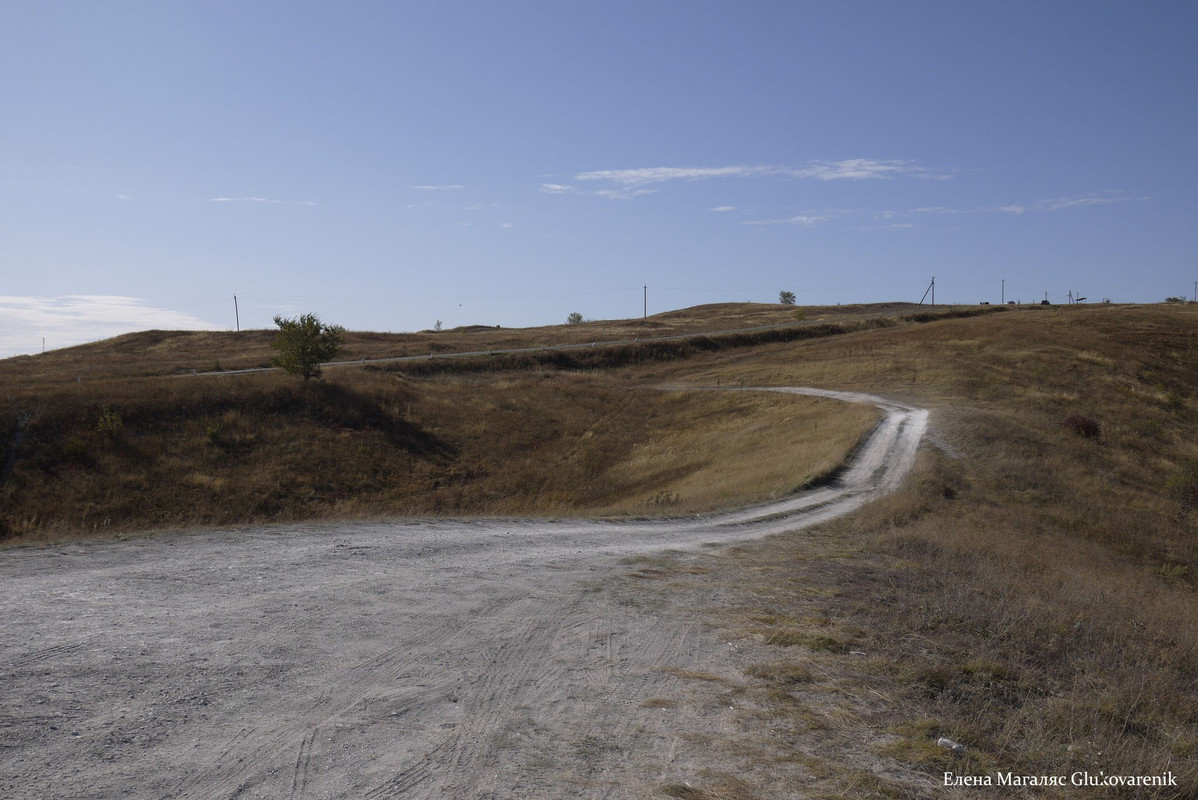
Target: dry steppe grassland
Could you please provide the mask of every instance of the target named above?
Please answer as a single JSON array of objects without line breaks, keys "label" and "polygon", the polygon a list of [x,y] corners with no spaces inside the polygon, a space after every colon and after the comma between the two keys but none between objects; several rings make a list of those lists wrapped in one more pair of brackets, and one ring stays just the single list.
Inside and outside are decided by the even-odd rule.
[{"label": "dry steppe grassland", "polygon": [[[770,654],[734,685],[711,681],[711,692],[743,696],[761,710],[753,731],[738,742],[749,759],[793,762],[807,777],[802,790],[812,797],[935,796],[942,772],[968,773],[1174,775],[1177,787],[1035,789],[1034,797],[1198,797],[1198,612],[1194,583],[1198,560],[1198,306],[1171,304],[960,309],[936,315],[906,307],[810,309],[791,333],[766,332],[550,353],[331,368],[322,382],[305,385],[278,373],[193,378],[182,373],[264,365],[270,333],[147,333],[0,364],[0,429],[5,457],[0,492],[0,532],[11,547],[81,535],[108,538],[172,526],[407,514],[670,514],[766,499],[827,478],[876,418],[870,411],[781,396],[663,391],[660,386],[799,385],[872,392],[933,409],[931,435],[905,488],[851,516],[815,529],[686,558],[668,554],[628,564],[628,579],[646,592],[686,598],[730,638],[766,644]],[[794,308],[729,304],[632,321],[519,331],[485,328],[405,335],[351,334],[348,359],[632,338],[793,322]],[[689,799],[769,797],[767,789],[735,775],[712,774],[702,786],[664,786],[665,795]],[[927,773],[929,788],[917,789],[893,776],[911,768]],[[970,788],[970,797],[1010,796],[1011,788]],[[941,736],[963,744],[963,755],[935,746]]]}]

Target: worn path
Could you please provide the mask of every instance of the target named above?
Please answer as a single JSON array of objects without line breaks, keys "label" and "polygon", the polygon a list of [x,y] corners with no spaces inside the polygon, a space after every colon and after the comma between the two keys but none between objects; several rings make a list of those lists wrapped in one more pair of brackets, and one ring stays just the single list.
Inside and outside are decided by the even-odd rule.
[{"label": "worn path", "polygon": [[927,412],[866,395],[789,388],[769,389],[877,404],[886,415],[838,482],[768,506],[688,519],[615,521],[477,520],[327,524],[180,533],[136,540],[0,552],[0,796],[11,798],[562,798],[647,798],[733,756],[719,743],[736,733],[736,710],[685,674],[740,676],[736,652],[688,614],[676,614],[613,577],[629,572],[620,559],[670,548],[689,549],[799,529],[852,510],[896,486],[910,468],[927,423]]}]

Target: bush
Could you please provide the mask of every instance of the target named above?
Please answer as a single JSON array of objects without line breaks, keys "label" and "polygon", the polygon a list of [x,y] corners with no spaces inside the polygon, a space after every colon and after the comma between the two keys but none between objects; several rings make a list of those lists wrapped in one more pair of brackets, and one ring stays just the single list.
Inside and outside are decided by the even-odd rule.
[{"label": "bush", "polygon": [[1101,431],[1099,424],[1094,420],[1088,417],[1078,414],[1074,414],[1067,417],[1062,423],[1065,428],[1084,438],[1091,439],[1096,439],[1100,437]]},{"label": "bush", "polygon": [[97,426],[97,432],[109,438],[116,438],[121,432],[123,428],[123,421],[118,412],[112,409],[105,409],[99,419]]},{"label": "bush", "polygon": [[81,436],[76,435],[68,439],[64,445],[64,453],[68,459],[82,465],[86,465],[91,463],[91,448],[87,440]]},{"label": "bush", "polygon": [[289,373],[301,375],[305,381],[313,377],[321,378],[321,363],[332,360],[340,352],[344,334],[344,327],[323,324],[315,314],[306,314],[294,319],[287,319],[277,315],[273,320],[280,329],[270,346],[278,353],[271,360],[274,365]]}]

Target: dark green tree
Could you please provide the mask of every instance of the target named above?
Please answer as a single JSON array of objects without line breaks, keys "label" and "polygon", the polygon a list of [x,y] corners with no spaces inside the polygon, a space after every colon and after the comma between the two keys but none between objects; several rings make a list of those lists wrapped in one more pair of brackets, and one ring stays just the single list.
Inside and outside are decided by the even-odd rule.
[{"label": "dark green tree", "polygon": [[795,305],[796,301],[796,297],[794,293],[790,291],[782,290],[779,295],[779,303],[787,305]]},{"label": "dark green tree", "polygon": [[305,314],[291,320],[280,316],[273,317],[279,330],[271,344],[276,353],[271,360],[274,365],[290,373],[300,375],[306,381],[314,377],[319,379],[321,375],[320,365],[335,358],[341,349],[344,335],[344,327],[323,324],[316,314]]}]

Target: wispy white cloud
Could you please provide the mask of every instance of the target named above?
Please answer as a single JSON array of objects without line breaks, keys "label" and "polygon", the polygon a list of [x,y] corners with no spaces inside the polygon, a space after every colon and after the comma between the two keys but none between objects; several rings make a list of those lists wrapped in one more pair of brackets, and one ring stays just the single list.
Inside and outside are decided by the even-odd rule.
[{"label": "wispy white cloud", "polygon": [[447,185],[416,185],[411,187],[414,189],[424,191],[452,191],[464,189],[464,185],[456,184],[449,184]]},{"label": "wispy white cloud", "polygon": [[915,225],[911,223],[894,223],[890,224],[870,226],[863,226],[858,229],[864,231],[891,230],[903,230],[915,228]]},{"label": "wispy white cloud", "polygon": [[1032,202],[1021,202],[999,205],[968,208],[955,208],[940,206],[923,207],[911,209],[905,212],[887,211],[878,214],[878,218],[887,219],[903,216],[944,214],[949,215],[980,214],[1007,214],[1019,216],[1028,213],[1049,213],[1078,208],[1148,199],[1141,197],[1133,197],[1114,192],[1105,192],[1073,197],[1063,197],[1044,199]]},{"label": "wispy white cloud", "polygon": [[628,189],[602,189],[589,193],[597,196],[612,199],[624,199],[654,193],[655,190],[640,188],[630,188]]},{"label": "wispy white cloud", "polygon": [[736,210],[736,207],[732,206],[718,206],[709,210],[716,213],[725,213],[730,212]]},{"label": "wispy white cloud", "polygon": [[818,212],[812,212],[779,219],[748,221],[742,223],[748,225],[794,225],[804,227],[813,227],[828,221],[846,216],[849,212],[841,210],[829,210]]},{"label": "wispy white cloud", "polygon": [[811,178],[824,181],[839,180],[857,180],[891,178],[901,175],[925,175],[929,172],[909,161],[881,161],[866,159],[850,159],[836,162],[819,161],[812,162],[806,167],[792,172],[793,177],[804,178]]},{"label": "wispy white cloud", "polygon": [[537,188],[541,193],[560,195],[569,194],[595,196],[611,199],[625,199],[636,196],[652,193],[654,190],[634,187],[609,188],[592,190],[588,189],[581,189],[571,184],[543,183]]},{"label": "wispy white cloud", "polygon": [[717,178],[749,177],[780,174],[783,168],[759,166],[730,166],[710,168],[706,167],[690,168],[664,167],[590,171],[577,174],[575,178],[581,181],[600,181],[609,182],[628,187],[635,187],[675,180],[695,180]]},{"label": "wispy white cloud", "polygon": [[1143,200],[1148,198],[1134,198],[1117,194],[1106,193],[1102,194],[1095,194],[1071,198],[1067,197],[1042,200],[1036,204],[1036,210],[1042,210],[1052,212],[1081,207],[1125,202],[1137,199]]},{"label": "wispy white cloud", "polygon": [[303,206],[316,206],[318,203],[311,201],[290,201],[275,199],[253,196],[245,197],[221,197],[211,198],[211,202],[228,203],[254,203]]},{"label": "wispy white cloud", "polygon": [[629,189],[672,181],[686,180],[690,181],[726,178],[778,177],[826,181],[841,180],[867,180],[886,179],[903,176],[946,178],[945,174],[933,172],[910,161],[896,160],[848,159],[839,161],[812,161],[801,167],[778,165],[740,165],[716,167],[659,167],[589,171],[578,173],[574,178],[579,181],[598,181],[610,183]]},{"label": "wispy white cloud", "polygon": [[66,347],[135,331],[154,329],[185,330],[218,330],[224,328],[183,312],[151,306],[141,299],[123,296],[69,295],[56,297],[0,296],[0,357],[41,352],[43,336],[48,349]]}]

